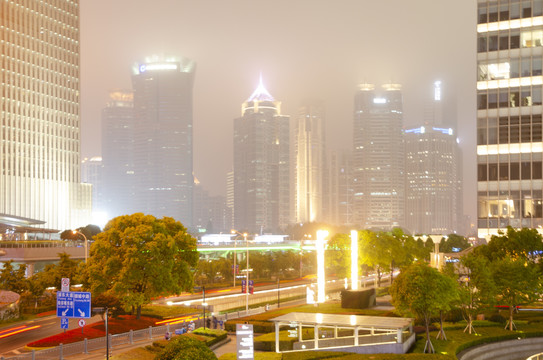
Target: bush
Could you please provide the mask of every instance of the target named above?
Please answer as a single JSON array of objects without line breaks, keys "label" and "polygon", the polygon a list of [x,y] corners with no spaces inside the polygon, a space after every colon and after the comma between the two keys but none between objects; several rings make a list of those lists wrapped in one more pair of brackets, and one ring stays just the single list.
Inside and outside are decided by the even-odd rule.
[{"label": "bush", "polygon": [[506,323],[506,320],[501,314],[497,313],[496,314],[492,314],[489,318],[489,321],[497,323],[504,324]]},{"label": "bush", "polygon": [[[265,321],[250,321],[250,324],[252,324],[254,333],[267,333],[274,332],[275,330],[275,326],[273,322]],[[231,332],[235,332],[236,330],[236,324],[242,324],[246,322],[244,321],[241,320],[237,321],[230,321],[226,322],[224,327],[226,331]]]},{"label": "bush", "polygon": [[178,336],[171,339],[165,349],[155,358],[158,360],[212,360],[217,358],[213,352],[203,342],[184,336]]}]

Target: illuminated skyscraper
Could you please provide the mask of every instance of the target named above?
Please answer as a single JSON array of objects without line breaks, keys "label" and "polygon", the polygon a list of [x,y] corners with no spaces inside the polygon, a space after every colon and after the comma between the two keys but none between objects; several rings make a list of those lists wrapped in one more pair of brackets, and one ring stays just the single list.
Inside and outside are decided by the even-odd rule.
[{"label": "illuminated skyscraper", "polygon": [[1,52],[0,99],[1,103],[0,154],[0,213],[44,221],[47,228],[68,229],[88,225],[91,220],[91,185],[80,183],[80,109],[79,0],[16,0],[0,2],[0,36]]},{"label": "illuminated skyscraper", "polygon": [[509,226],[539,228],[543,226],[543,171],[542,112],[543,56],[543,0],[523,1],[488,1],[478,0],[478,4],[477,103],[478,219],[478,232],[480,237],[495,233]]},{"label": "illuminated skyscraper", "polygon": [[294,206],[295,217],[294,222],[299,223],[322,221],[323,199],[324,164],[325,144],[324,104],[320,101],[307,101],[304,105],[300,107],[298,116],[294,124],[294,149],[295,163],[293,168],[295,177],[295,208]]},{"label": "illuminated skyscraper", "polygon": [[193,173],[193,134],[192,130],[193,118],[193,87],[195,64],[192,60],[181,58],[162,59],[152,58],[135,66],[133,78],[134,100],[134,173],[136,194],[135,199],[136,210],[159,217],[170,216],[187,226],[192,225]]},{"label": "illuminated skyscraper", "polygon": [[234,222],[236,229],[257,233],[275,231],[288,225],[290,219],[289,214],[290,194],[289,183],[290,179],[289,142],[289,117],[281,115],[280,108],[281,103],[275,100],[264,87],[261,79],[258,87],[242,106],[242,116],[234,120]]},{"label": "illuminated skyscraper", "polygon": [[102,148],[103,170],[103,188],[101,202],[103,206],[100,210],[105,212],[109,218],[133,213],[137,211],[134,202],[136,195],[134,181],[134,118],[133,95],[132,91],[115,90],[110,92],[110,98],[102,112]]},{"label": "illuminated skyscraper", "polygon": [[353,129],[353,154],[354,222],[366,228],[389,229],[393,227],[403,225],[404,219],[404,158],[402,128],[402,96],[399,84],[390,84],[384,85],[382,91],[375,91],[372,84],[361,84],[355,96],[355,103]]}]

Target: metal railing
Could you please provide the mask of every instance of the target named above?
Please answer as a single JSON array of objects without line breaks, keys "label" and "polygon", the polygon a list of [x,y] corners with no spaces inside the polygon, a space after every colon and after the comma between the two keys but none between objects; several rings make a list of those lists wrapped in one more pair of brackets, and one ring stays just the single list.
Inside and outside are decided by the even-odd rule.
[{"label": "metal railing", "polygon": [[55,241],[37,241],[31,240],[33,241],[0,241],[0,248],[48,248],[71,247],[84,247],[84,241],[80,240]]},{"label": "metal railing", "polygon": [[543,353],[537,353],[539,354],[535,354],[527,358],[527,360],[543,360]]},{"label": "metal railing", "polygon": [[[66,356],[81,354],[89,354],[90,352],[106,348],[105,335],[104,337],[92,339],[86,339],[83,341],[67,344],[61,344],[58,346],[41,350],[33,350],[30,352],[8,357],[0,357],[0,360],[43,360],[58,359],[62,360]],[[133,344],[140,341],[151,340],[158,337],[163,338],[166,332],[173,332],[186,326],[186,322],[177,324],[169,324],[137,330],[130,330],[129,332],[112,335],[110,333],[110,351],[122,345]],[[266,311],[266,307],[262,306],[248,311],[240,311],[216,316],[217,320],[224,321],[262,313]],[[196,327],[202,327],[204,319],[199,317],[194,323]]]}]

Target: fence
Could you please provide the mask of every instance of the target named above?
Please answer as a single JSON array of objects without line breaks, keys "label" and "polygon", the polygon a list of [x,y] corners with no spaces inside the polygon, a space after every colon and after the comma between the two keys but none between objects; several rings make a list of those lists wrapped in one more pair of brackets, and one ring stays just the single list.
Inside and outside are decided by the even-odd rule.
[{"label": "fence", "polygon": [[[56,347],[40,350],[33,350],[30,352],[9,357],[0,357],[0,360],[41,360],[58,359],[62,360],[66,356],[81,354],[87,354],[90,352],[106,348],[106,337],[102,337],[74,343],[66,344],[62,344]],[[165,332],[172,332],[185,326],[185,323],[170,324],[153,327],[114,335],[109,334],[110,340],[109,344],[110,352],[120,345],[133,344],[139,341],[150,341],[156,338],[164,338]],[[216,316],[217,320],[224,321],[230,320],[251,315],[259,314],[267,310],[264,306],[253,309],[249,309],[248,313],[244,311],[233,312],[226,315],[220,315]],[[196,327],[203,327],[203,318],[199,318],[194,322]]]}]

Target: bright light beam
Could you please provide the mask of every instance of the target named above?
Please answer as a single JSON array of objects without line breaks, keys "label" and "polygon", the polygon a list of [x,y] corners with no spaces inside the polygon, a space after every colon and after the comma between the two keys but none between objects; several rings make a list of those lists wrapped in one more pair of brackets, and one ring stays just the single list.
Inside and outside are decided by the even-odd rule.
[{"label": "bright light beam", "polygon": [[325,239],[328,235],[328,231],[323,230],[319,230],[317,233],[317,240],[316,244],[317,252],[317,282],[318,288],[317,303],[325,303],[325,273],[324,250],[324,245]]},{"label": "bright light beam", "polygon": [[359,284],[358,277],[358,231],[354,230],[351,230],[351,283],[352,281],[351,288],[353,290],[358,290],[358,282]]}]

